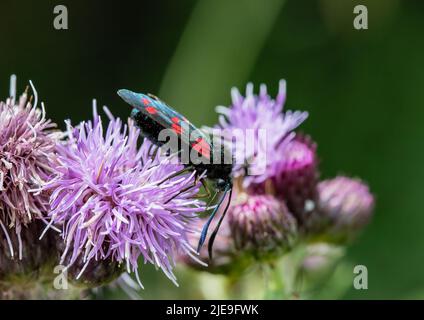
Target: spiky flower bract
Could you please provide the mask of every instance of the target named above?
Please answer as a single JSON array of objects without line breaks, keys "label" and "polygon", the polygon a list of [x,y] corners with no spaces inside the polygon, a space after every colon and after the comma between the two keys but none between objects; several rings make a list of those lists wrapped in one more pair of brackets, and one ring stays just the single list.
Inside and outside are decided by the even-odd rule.
[{"label": "spiky flower bract", "polygon": [[297,226],[296,221],[290,213],[284,203],[269,195],[248,195],[244,193],[236,198],[235,202],[230,208],[228,213],[229,225],[231,229],[231,234],[237,249],[250,252],[256,257],[261,258],[271,256],[271,257],[292,247],[297,237]]},{"label": "spiky flower bract", "polygon": [[[95,288],[111,282],[121,275],[125,271],[123,265],[109,257],[105,259],[99,259],[87,265],[83,255],[80,255],[71,266],[65,269],[66,271],[67,278],[74,287],[82,289]],[[48,230],[46,236],[42,237],[42,240],[48,237],[53,244],[51,249],[55,254],[54,258],[55,264],[59,263],[63,254],[66,249],[66,242],[63,241],[61,234],[53,230]],[[72,257],[69,254],[62,263],[64,265],[68,265]]]},{"label": "spiky flower bract", "polygon": [[173,270],[177,253],[189,254],[195,259],[195,251],[188,242],[188,234],[194,232],[191,221],[197,219],[197,214],[205,209],[202,201],[193,198],[198,190],[193,173],[169,178],[173,174],[179,171],[183,166],[176,164],[170,164],[170,158],[152,157],[149,153],[151,145],[147,140],[138,148],[139,131],[130,119],[127,126],[118,118],[114,118],[106,108],[110,121],[104,133],[102,121],[94,107],[94,120],[84,122],[74,129],[68,121],[68,143],[59,146],[58,151],[56,172],[51,181],[45,188],[51,192],[50,200],[51,210],[48,215],[51,220],[50,224],[61,225],[66,248],[62,255],[62,262],[71,267],[81,256],[84,264],[76,278],[81,276],[89,265],[100,260],[109,260],[124,264],[128,272],[134,272],[138,279],[138,261],[141,256],[145,263],[150,263],[160,268],[176,285],[176,279]]},{"label": "spiky flower bract", "polygon": [[[218,274],[226,274],[234,271],[235,268],[239,268],[238,253],[234,245],[234,242],[231,236],[231,231],[228,223],[228,219],[224,219],[221,225],[218,233],[215,239],[213,249],[213,259],[210,260],[207,246],[203,246],[199,253],[200,260],[209,262],[207,267],[206,267],[199,264],[195,261],[186,256],[181,256],[181,261],[187,265],[197,270]],[[194,247],[198,244],[199,239],[198,235],[192,234],[189,237],[190,242]],[[195,225],[200,231],[204,225],[208,220],[204,218],[197,221]],[[217,224],[216,220],[211,223],[210,229],[213,231]],[[207,237],[205,242],[209,242],[210,234]],[[217,212],[222,215],[222,208]]]},{"label": "spiky flower bract", "polygon": [[[16,77],[12,76],[11,81],[11,97],[4,102],[0,102],[0,232],[5,238],[4,242],[10,253],[10,258],[16,257],[23,258],[23,240],[21,236],[22,229],[29,225],[34,219],[43,217],[48,210],[48,195],[36,191],[48,180],[52,172],[52,163],[56,145],[61,133],[53,129],[57,126],[46,118],[45,107],[41,103],[41,109],[37,107],[38,99],[37,94],[33,86],[35,101],[34,105],[29,101],[27,91],[16,99]],[[16,237],[9,234],[15,233]]]},{"label": "spiky flower bract", "polygon": [[54,250],[55,244],[50,237],[45,237],[39,241],[39,237],[45,226],[44,222],[40,220],[35,220],[21,230],[21,233],[19,234],[20,240],[18,240],[18,234],[11,232],[9,238],[13,244],[21,243],[22,259],[14,259],[11,255],[6,237],[0,237],[0,292],[4,289],[14,286],[17,283],[29,284],[37,281],[44,276],[42,273],[44,267],[51,267],[50,263],[54,261]]}]

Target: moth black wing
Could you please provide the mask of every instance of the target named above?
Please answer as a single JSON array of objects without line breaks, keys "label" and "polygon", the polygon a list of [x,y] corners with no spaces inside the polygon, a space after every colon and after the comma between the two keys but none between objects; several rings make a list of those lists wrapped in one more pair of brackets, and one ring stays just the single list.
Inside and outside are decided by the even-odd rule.
[{"label": "moth black wing", "polygon": [[[118,90],[118,95],[125,101],[153,121],[159,124],[164,129],[170,129],[176,134],[182,143],[186,145],[191,149],[195,149],[202,156],[209,160],[211,151],[211,145],[207,136],[202,131],[197,128],[183,116],[157,97],[153,95],[149,94],[136,93],[126,89]],[[189,132],[184,132],[187,128]],[[191,134],[195,131],[195,135]]]}]

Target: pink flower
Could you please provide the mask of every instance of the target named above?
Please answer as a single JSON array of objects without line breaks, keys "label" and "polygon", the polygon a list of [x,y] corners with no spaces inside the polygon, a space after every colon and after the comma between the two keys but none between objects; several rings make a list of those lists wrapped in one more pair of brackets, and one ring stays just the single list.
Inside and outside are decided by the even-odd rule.
[{"label": "pink flower", "polygon": [[76,262],[82,259],[83,265],[77,279],[83,274],[86,268],[100,260],[107,260],[124,264],[128,272],[134,272],[138,280],[139,258],[158,267],[176,284],[176,279],[173,270],[177,253],[183,253],[195,259],[195,251],[188,242],[188,234],[194,232],[191,222],[197,219],[197,213],[205,211],[203,202],[193,198],[199,189],[194,180],[194,173],[182,175],[172,178],[167,178],[182,169],[181,165],[169,164],[170,158],[153,158],[148,154],[152,144],[146,140],[138,148],[139,131],[130,119],[127,126],[118,118],[114,118],[105,108],[110,120],[104,131],[103,123],[94,107],[94,120],[81,123],[76,129],[68,121],[68,143],[58,146],[57,166],[51,181],[43,188],[51,193],[50,200],[51,210],[48,214],[51,225],[62,226],[62,234],[66,245],[61,261],[70,267]]},{"label": "pink flower", "polygon": [[[12,259],[16,254],[14,250],[18,250],[19,259],[22,259],[22,245],[21,230],[36,218],[41,218],[48,210],[48,196],[44,193],[38,193],[37,189],[49,180],[49,176],[53,173],[52,165],[56,144],[62,133],[52,130],[57,126],[46,118],[45,107],[41,103],[41,109],[37,107],[38,99],[37,93],[31,83],[35,98],[34,106],[28,98],[27,92],[23,93],[17,100],[16,95],[16,76],[11,77],[11,97],[4,102],[0,102],[0,232],[4,232]],[[17,234],[17,245],[9,235],[11,231]]]}]

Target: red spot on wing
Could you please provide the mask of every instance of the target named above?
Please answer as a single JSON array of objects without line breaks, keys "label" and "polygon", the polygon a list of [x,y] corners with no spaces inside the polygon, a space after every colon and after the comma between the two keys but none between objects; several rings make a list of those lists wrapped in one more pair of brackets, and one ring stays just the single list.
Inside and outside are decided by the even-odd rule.
[{"label": "red spot on wing", "polygon": [[177,117],[173,117],[171,120],[173,121],[171,122],[177,123],[181,120]]},{"label": "red spot on wing", "polygon": [[152,107],[153,106],[148,106],[147,108],[146,106],[146,111],[150,114],[156,114],[157,112],[156,108]]},{"label": "red spot on wing", "polygon": [[147,106],[149,103],[150,102],[149,99],[145,98],[142,98],[142,102],[144,106]]},{"label": "red spot on wing", "polygon": [[182,129],[180,125],[179,127],[179,125],[174,123],[173,125],[172,123],[172,129],[175,133],[180,134],[182,133]]},{"label": "red spot on wing", "polygon": [[210,147],[208,143],[202,138],[198,138],[195,140],[197,141],[192,144],[192,148],[198,152],[204,157],[208,159],[210,158]]}]

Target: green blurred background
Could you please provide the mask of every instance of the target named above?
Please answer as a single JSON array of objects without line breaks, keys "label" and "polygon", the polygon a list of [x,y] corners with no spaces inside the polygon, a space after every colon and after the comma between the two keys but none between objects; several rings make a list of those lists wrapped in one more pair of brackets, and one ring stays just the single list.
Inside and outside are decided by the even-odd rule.
[{"label": "green blurred background", "polygon": [[[424,256],[423,171],[424,151],[420,146],[424,137],[424,2],[391,0],[377,1],[324,0],[318,1],[271,0],[259,1],[250,0],[109,1],[41,1],[1,0],[0,5],[0,92],[2,98],[8,95],[9,75],[16,72],[20,91],[32,78],[51,117],[63,127],[63,120],[70,117],[74,123],[91,117],[91,98],[97,98],[99,103],[108,105],[116,116],[126,117],[130,109],[114,94],[119,87],[158,94],[195,123],[211,125],[216,121],[214,105],[229,105],[231,86],[243,88],[247,82],[266,83],[275,95],[279,78],[288,80],[288,109],[297,108],[309,111],[310,117],[301,129],[311,134],[318,143],[322,177],[330,177],[340,173],[361,177],[368,182],[377,199],[375,218],[357,242],[348,248],[346,259],[349,263],[367,265],[369,275],[369,290],[355,291],[348,276],[343,279],[350,283],[342,298],[424,298]],[[148,267],[141,266],[141,277],[146,289],[140,294],[146,298],[176,298],[199,297],[191,289],[190,276],[180,272],[180,288],[176,288],[161,274]],[[353,29],[353,7],[357,4],[367,4],[369,15],[369,29],[360,31]],[[59,4],[67,5],[69,13],[69,30],[54,30],[53,25],[53,7]]]}]

